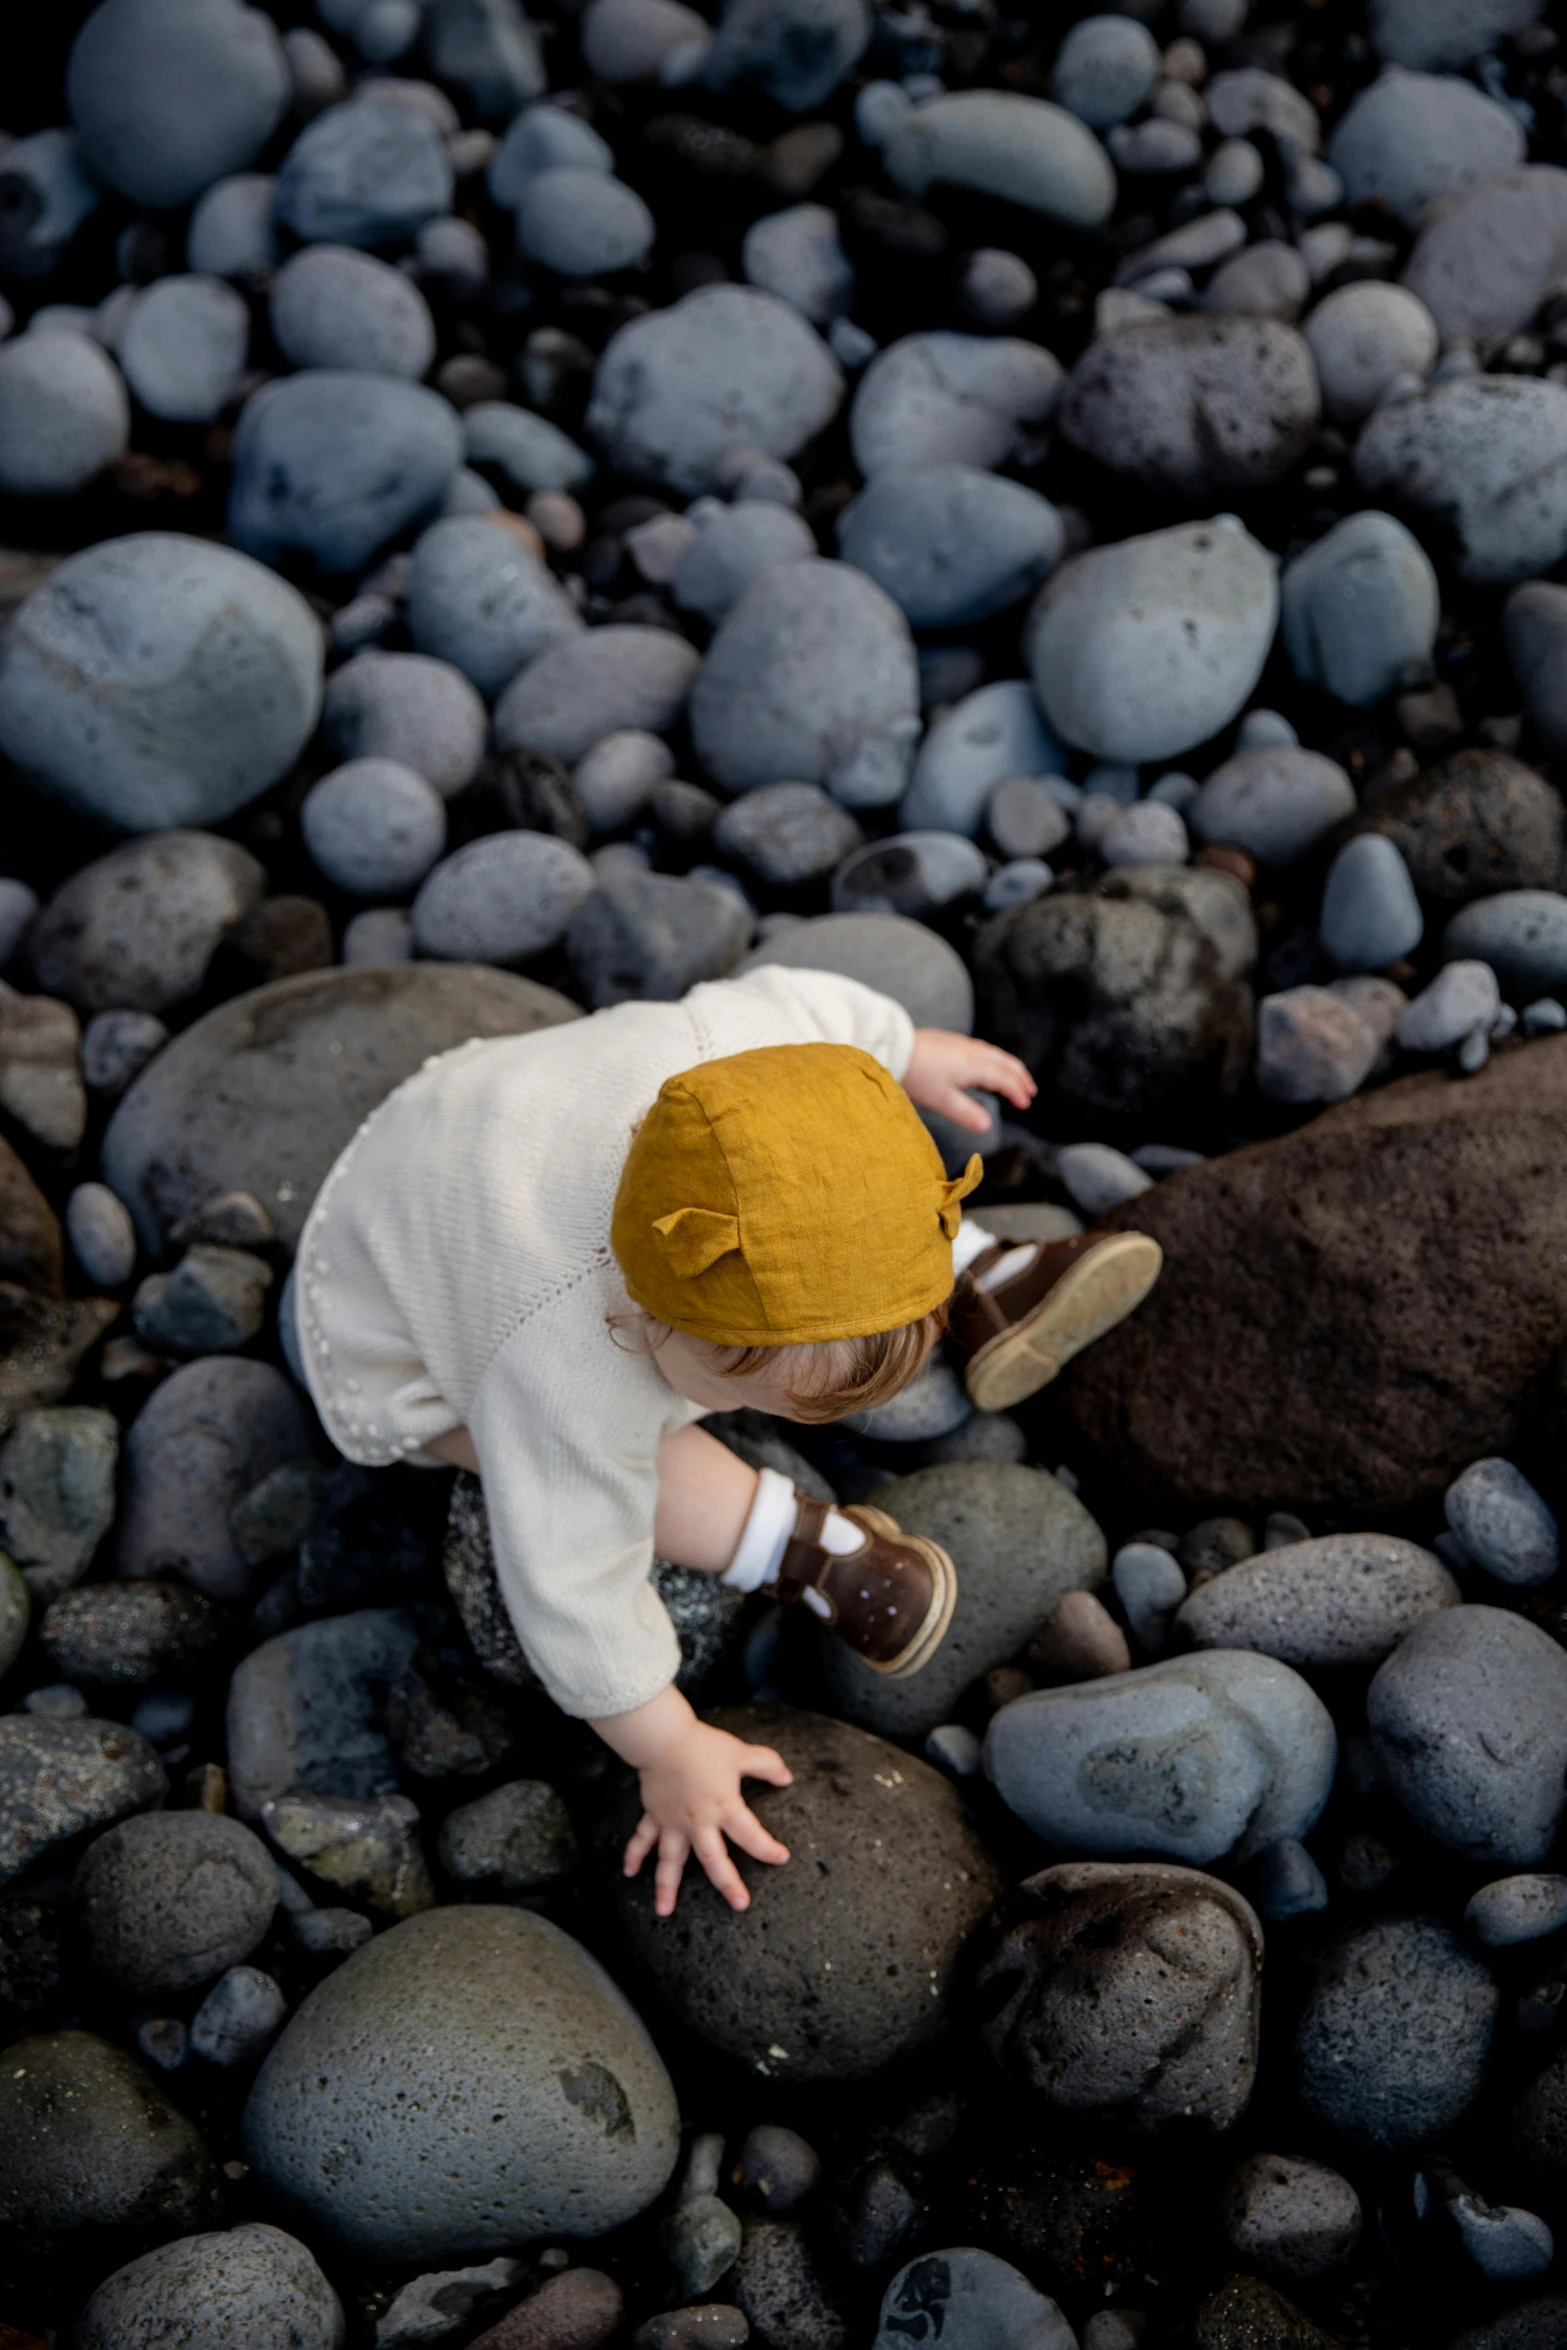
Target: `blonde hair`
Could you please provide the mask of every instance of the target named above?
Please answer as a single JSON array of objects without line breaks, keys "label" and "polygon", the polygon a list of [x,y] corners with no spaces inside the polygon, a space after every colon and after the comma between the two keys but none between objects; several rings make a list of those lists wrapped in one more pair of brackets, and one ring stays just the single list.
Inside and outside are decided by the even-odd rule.
[{"label": "blonde hair", "polygon": [[[845,1339],[778,1346],[740,1345],[690,1338],[718,1376],[744,1379],[764,1371],[784,1373],[783,1395],[792,1416],[806,1423],[825,1423],[874,1408],[900,1392],[921,1368],[946,1329],[950,1301],[944,1300],[920,1319],[887,1331]],[[639,1351],[655,1352],[670,1334],[670,1326],[640,1310],[607,1317],[614,1339]]]}]

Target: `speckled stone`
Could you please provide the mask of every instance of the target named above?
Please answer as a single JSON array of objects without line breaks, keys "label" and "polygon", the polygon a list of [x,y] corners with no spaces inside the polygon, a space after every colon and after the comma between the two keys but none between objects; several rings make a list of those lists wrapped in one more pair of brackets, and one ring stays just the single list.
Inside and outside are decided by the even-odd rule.
[{"label": "speckled stone", "polygon": [[153,2350],[153,2345],[178,2343],[180,2350],[232,2350],[241,2340],[257,2350],[272,2341],[291,2350],[341,2350],[345,2320],[336,2294],[306,2246],[272,2226],[251,2222],[225,2232],[183,2237],[136,2259],[100,2283],[76,2323],[74,2350]]},{"label": "speckled stone", "polygon": [[1461,1594],[1451,1575],[1432,1553],[1405,1539],[1375,1534],[1334,1534],[1272,1548],[1209,1579],[1187,1598],[1175,1618],[1175,1636],[1200,1649],[1252,1649],[1302,1669],[1379,1664],[1414,1626],[1439,1609],[1458,1606]]},{"label": "speckled stone", "polygon": [[1407,2147],[1449,2132],[1473,2102],[1482,2085],[1500,1998],[1488,1969],[1436,1920],[1394,1918],[1355,1929],[1333,1946],[1321,1964],[1300,2023],[1296,2041],[1299,2091],[1309,2114],[1353,2141],[1382,2149]]},{"label": "speckled stone", "polygon": [[1196,1871],[1156,1864],[1086,1862],[1055,1866],[1025,1880],[1017,1897],[1022,1916],[1006,1930],[978,1977],[986,2046],[1009,2081],[1035,2092],[1049,2108],[1148,2129],[1192,2122],[1213,2133],[1233,2127],[1250,2100],[1258,2061],[1263,1930],[1249,1905],[1234,1889]]},{"label": "speckled stone", "polygon": [[290,1462],[319,1457],[320,1439],[311,1408],[292,1381],[271,1363],[216,1355],[185,1364],[161,1383],[133,1422],[126,1441],[123,1493],[117,1531],[117,1562],[121,1573],[138,1579],[172,1575],[219,1599],[235,1597],[249,1586],[254,1569],[237,1547],[227,1513],[263,1476]]},{"label": "speckled stone", "polygon": [[194,1989],[250,1955],[265,1934],[277,1902],[277,1869],[260,1840],[238,1821],[224,1815],[195,1811],[144,1813],[119,1823],[95,1839],[77,1870],[73,1891],[80,1926],[92,1963],[118,1987],[140,1996],[167,1996]]},{"label": "speckled stone", "polygon": [[85,1585],[53,1599],[39,1627],[43,1650],[62,1680],[133,1689],[184,1682],[204,1669],[229,1636],[223,1612],[201,1593],[175,1583],[120,1578]]},{"label": "speckled stone", "polygon": [[[678,2116],[669,2077],[629,2003],[593,1958],[560,1929],[527,1911],[460,1905],[405,1921],[362,1947],[307,1997],[266,2059],[245,2112],[245,2155],[271,2193],[309,2225],[364,2258],[402,2263],[479,2253],[562,2232],[591,2237],[636,2215],[664,2188],[678,2152]],[[355,2149],[351,2168],[331,2157],[344,2140]]]},{"label": "speckled stone", "polygon": [[9,1881],[53,1849],[67,1845],[86,1831],[103,1828],[162,1803],[168,1784],[164,1768],[150,1744],[123,1724],[84,1716],[54,1717],[36,1712],[0,1716],[0,1885]]},{"label": "speckled stone", "polygon": [[605,1871],[631,1952],[684,2023],[762,2078],[817,2081],[862,2076],[922,2046],[939,2028],[961,1950],[1000,1889],[997,1871],[969,1823],[954,1785],[926,1764],[843,1722],[779,1707],[724,1708],[708,1718],[739,1737],[776,1748],[795,1772],[788,1790],[748,1784],[747,1800],[793,1855],[781,1868],[736,1857],[753,1899],[741,1915],[688,1871],[675,1936],[653,1915],[651,1873],[624,1880],[617,1863],[639,1805],[630,1779],[602,1822]]},{"label": "speckled stone", "polygon": [[1362,2225],[1361,2202],[1351,2182],[1325,2164],[1302,2158],[1257,2152],[1243,2159],[1222,2185],[1219,2221],[1227,2244],[1238,2258],[1288,2283],[1301,2283],[1335,2272],[1347,2263],[1359,2242]]},{"label": "speckled stone", "polygon": [[216,2223],[222,2218],[223,2181],[197,2127],[171,2102],[148,2069],[129,2053],[84,2030],[70,2029],[10,2043],[0,2075],[0,2225],[27,2241],[34,2255],[84,2248],[98,2256],[117,2242],[126,2248]]},{"label": "speckled stone", "polygon": [[875,1502],[910,1533],[936,1540],[950,1553],[958,1572],[958,1607],[940,1648],[920,1673],[898,1680],[872,1671],[841,1641],[825,1643],[821,1665],[836,1711],[883,1735],[913,1740],[950,1717],[961,1693],[987,1671],[1015,1654],[1042,1628],[1066,1591],[1091,1591],[1105,1580],[1107,1552],[1103,1535],[1083,1504],[1046,1472],[1014,1463],[976,1461],[921,1469],[880,1488]]}]

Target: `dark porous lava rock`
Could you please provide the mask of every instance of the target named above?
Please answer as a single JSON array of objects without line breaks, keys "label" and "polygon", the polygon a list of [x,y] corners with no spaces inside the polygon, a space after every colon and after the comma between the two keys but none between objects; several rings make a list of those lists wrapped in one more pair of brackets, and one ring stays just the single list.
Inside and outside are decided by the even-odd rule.
[{"label": "dark porous lava rock", "polygon": [[939,2030],[961,1950],[999,1893],[1000,1875],[966,1815],[955,1787],[926,1764],[850,1725],[789,1707],[754,1705],[717,1710],[706,1718],[748,1742],[774,1747],[795,1773],[787,1790],[748,1781],[746,1795],[757,1816],[791,1851],[788,1865],[773,1866],[734,1856],[753,1898],[747,1912],[734,1914],[710,1885],[689,1871],[673,1919],[655,1919],[651,1869],[628,1881],[618,1876],[618,1857],[641,1812],[634,1782],[628,1781],[604,1823],[604,1854],[617,1869],[615,1899],[626,1942],[664,1998],[690,2028],[764,2078],[826,2081],[867,2075],[924,2044]]},{"label": "dark porous lava rock", "polygon": [[1457,906],[1504,891],[1523,889],[1561,890],[1567,877],[1567,814],[1560,796],[1536,771],[1509,754],[1490,748],[1465,748],[1371,802],[1352,830],[1378,832],[1394,841],[1421,896],[1445,906]]},{"label": "dark porous lava rock", "polygon": [[1340,2350],[1340,2344],[1276,2289],[1259,2278],[1238,2271],[1230,2276],[1203,2302],[1197,2314],[1191,2338],[1192,2350]]},{"label": "dark porous lava rock", "polygon": [[135,1082],[116,1111],[103,1145],[103,1177],[130,1208],[145,1247],[160,1252],[174,1223],[217,1194],[244,1190],[264,1202],[284,1243],[293,1246],[325,1175],[366,1116],[427,1059],[475,1037],[522,1034],[578,1016],[577,1008],[553,990],[483,965],[420,964],[307,972],[230,999],[180,1035]]},{"label": "dark porous lava rock", "polygon": [[1122,1135],[1148,1119],[1170,1121],[1235,1092],[1249,1063],[1254,1019],[1250,977],[1258,940],[1245,894],[1233,876],[1207,869],[1141,865],[1110,873],[1087,891],[1046,895],[996,916],[975,942],[975,971],[985,1034],[1023,1058],[1041,1088],[1040,1109],[1055,1134],[1069,1129],[1101,1140]]},{"label": "dark porous lava rock", "polygon": [[1276,1508],[1382,1516],[1430,1505],[1476,1457],[1510,1454],[1567,1333],[1567,1198],[1558,1176],[1567,1147],[1567,1039],[1496,1059],[1472,1081],[1421,1074],[1333,1108],[1295,1133],[1179,1173],[1106,1219],[1150,1233],[1165,1249],[1163,1277],[1139,1311],[1070,1367],[1057,1391],[1082,1435],[1143,1500],[1193,1515],[1224,1508],[1259,1517]]}]

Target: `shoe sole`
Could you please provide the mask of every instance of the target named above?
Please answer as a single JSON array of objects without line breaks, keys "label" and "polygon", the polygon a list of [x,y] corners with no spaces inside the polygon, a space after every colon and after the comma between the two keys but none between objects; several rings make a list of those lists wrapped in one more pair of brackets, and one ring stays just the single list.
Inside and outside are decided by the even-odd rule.
[{"label": "shoe sole", "polygon": [[862,1656],[860,1661],[886,1677],[902,1677],[920,1671],[943,1641],[951,1622],[957,1599],[957,1572],[949,1553],[934,1541],[909,1534],[887,1514],[867,1505],[858,1505],[849,1514],[866,1528],[918,1551],[931,1570],[933,1584],[932,1599],[926,1617],[904,1650],[895,1658],[883,1662]]},{"label": "shoe sole", "polygon": [[1164,1255],[1158,1243],[1142,1233],[1129,1232],[1114,1236],[1070,1268],[1043,1297],[1025,1320],[990,1339],[968,1363],[965,1386],[972,1402],[983,1412],[1004,1411],[1023,1401],[1054,1380],[1071,1359],[1126,1318],[1147,1297],[1161,1270]]}]

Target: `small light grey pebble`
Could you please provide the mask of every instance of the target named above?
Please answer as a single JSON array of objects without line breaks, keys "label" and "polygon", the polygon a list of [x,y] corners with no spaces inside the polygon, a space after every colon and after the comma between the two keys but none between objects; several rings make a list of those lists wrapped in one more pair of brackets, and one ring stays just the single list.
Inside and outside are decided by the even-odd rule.
[{"label": "small light grey pebble", "polygon": [[1151,1178],[1122,1152],[1102,1143],[1069,1144],[1057,1152],[1056,1173],[1077,1206],[1089,1217],[1101,1216],[1151,1187]]},{"label": "small light grey pebble", "polygon": [[133,1222],[123,1202],[103,1183],[92,1182],[76,1186],[67,1203],[66,1221],[68,1237],[79,1265],[95,1288],[117,1289],[130,1280],[136,1265],[136,1240]]},{"label": "small light grey pebble", "polygon": [[1134,1541],[1119,1548],[1111,1563],[1112,1582],[1134,1640],[1146,1656],[1157,1656],[1163,1652],[1174,1615],[1187,1595],[1187,1580],[1174,1556],[1155,1544]]},{"label": "small light grey pebble", "polygon": [[334,885],[359,898],[411,893],[440,857],[446,841],[446,812],[441,796],[425,776],[389,757],[360,757],[338,767],[313,785],[299,811],[304,844],[319,871]]},{"label": "small light grey pebble", "polygon": [[924,1750],[926,1758],[954,1778],[974,1777],[982,1767],[983,1748],[980,1738],[964,1724],[946,1723],[937,1726],[927,1734]]},{"label": "small light grey pebble", "polygon": [[274,2037],[289,2011],[282,1991],[274,1978],[254,1966],[240,1965],[228,1969],[202,2002],[190,2027],[191,2052],[222,2068],[229,2069],[256,2061]]},{"label": "small light grey pebble", "polygon": [[1484,1948],[1502,1948],[1554,1934],[1567,1924],[1567,1875],[1522,1874],[1498,1879],[1480,1888],[1470,1899],[1465,1910],[1465,1922]]},{"label": "small light grey pebble", "polygon": [[1516,1465],[1497,1456],[1473,1462],[1447,1490],[1443,1504],[1449,1525],[1476,1563],[1503,1583],[1528,1586],[1548,1581],[1560,1565],[1560,1539],[1556,1516]]}]

